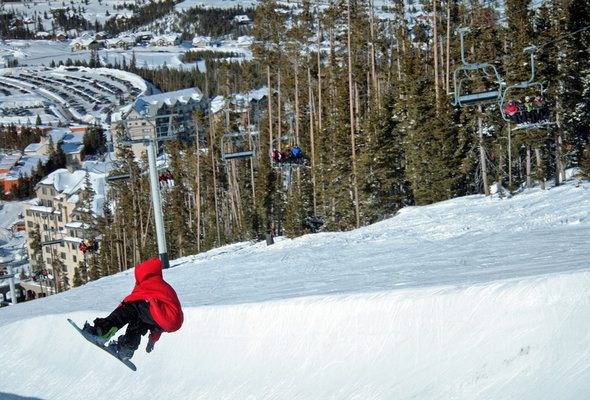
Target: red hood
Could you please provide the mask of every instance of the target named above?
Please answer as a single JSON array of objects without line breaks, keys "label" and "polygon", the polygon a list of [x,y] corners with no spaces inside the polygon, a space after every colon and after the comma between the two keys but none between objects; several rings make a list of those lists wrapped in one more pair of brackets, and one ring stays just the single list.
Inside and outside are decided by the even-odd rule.
[{"label": "red hood", "polygon": [[136,285],[139,285],[151,277],[158,277],[161,279],[163,278],[162,273],[162,266],[161,262],[159,258],[153,258],[136,266],[134,271],[135,275]]}]

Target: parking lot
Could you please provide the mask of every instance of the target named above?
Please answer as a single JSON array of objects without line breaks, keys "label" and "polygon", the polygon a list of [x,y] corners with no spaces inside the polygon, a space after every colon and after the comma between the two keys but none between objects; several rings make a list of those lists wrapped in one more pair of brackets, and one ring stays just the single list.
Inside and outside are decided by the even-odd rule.
[{"label": "parking lot", "polygon": [[95,69],[80,67],[62,67],[55,69],[41,67],[37,68],[16,68],[0,76],[0,121],[14,123],[17,118],[22,124],[26,120],[33,124],[39,115],[43,123],[58,121],[64,123],[92,123],[98,124],[109,123],[111,114],[119,107],[132,102],[147,89],[146,84],[137,77],[122,71],[103,68]]}]

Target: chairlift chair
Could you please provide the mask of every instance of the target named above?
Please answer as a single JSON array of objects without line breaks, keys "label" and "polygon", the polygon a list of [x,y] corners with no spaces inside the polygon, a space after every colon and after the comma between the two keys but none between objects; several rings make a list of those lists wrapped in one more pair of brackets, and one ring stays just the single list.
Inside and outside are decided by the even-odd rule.
[{"label": "chairlift chair", "polygon": [[[454,97],[452,105],[456,106],[465,107],[482,104],[498,103],[502,96],[502,90],[503,82],[496,68],[493,64],[485,63],[468,63],[465,58],[464,45],[464,37],[465,33],[471,30],[468,28],[460,28],[458,31],[460,35],[462,65],[456,68],[453,73]],[[480,82],[492,88],[491,89],[477,92],[469,92],[467,89],[467,83],[471,81]]]},{"label": "chairlift chair", "polygon": [[[503,119],[509,123],[514,121],[506,115],[505,108],[509,101],[515,97],[515,93],[520,90],[524,90],[534,96],[540,96],[544,101],[544,93],[545,91],[544,86],[541,82],[535,81],[535,63],[534,54],[536,50],[536,46],[530,46],[522,50],[525,52],[530,52],[531,76],[528,80],[507,86],[502,95],[500,102],[500,112]],[[542,122],[538,122],[522,124],[517,125],[513,130],[522,129],[532,129],[541,128],[552,125],[555,125],[555,122],[547,121]]]},{"label": "chairlift chair", "polygon": [[224,162],[229,160],[236,159],[250,158],[256,156],[256,149],[253,138],[253,134],[247,131],[234,131],[225,133],[221,138],[221,157]]}]

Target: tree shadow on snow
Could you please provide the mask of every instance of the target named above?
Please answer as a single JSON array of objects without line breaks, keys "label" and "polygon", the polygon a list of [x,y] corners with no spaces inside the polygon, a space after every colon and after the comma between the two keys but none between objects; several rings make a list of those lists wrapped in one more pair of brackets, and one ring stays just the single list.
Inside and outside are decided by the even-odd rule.
[{"label": "tree shadow on snow", "polygon": [[43,400],[43,399],[36,397],[24,397],[19,395],[8,393],[0,392],[0,399],[5,400]]}]

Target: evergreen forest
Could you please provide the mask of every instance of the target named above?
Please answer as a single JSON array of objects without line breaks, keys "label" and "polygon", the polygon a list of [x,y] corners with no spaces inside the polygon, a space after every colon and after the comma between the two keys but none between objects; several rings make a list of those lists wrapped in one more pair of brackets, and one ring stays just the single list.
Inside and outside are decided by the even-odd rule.
[{"label": "evergreen forest", "polygon": [[[209,58],[206,72],[167,69],[145,70],[135,65],[124,66],[167,91],[197,86],[209,99],[222,94],[229,100],[235,94],[265,87],[271,89],[263,100],[248,103],[245,110],[213,114],[207,108],[193,115],[194,140],[162,143],[175,184],[161,191],[168,250],[171,260],[231,243],[280,235],[295,237],[308,233],[349,230],[390,217],[408,205],[424,205],[460,196],[490,193],[490,186],[495,183],[512,192],[535,186],[544,189],[547,181],[564,182],[567,168],[580,167],[589,172],[590,86],[590,0],[511,1],[501,8],[474,1],[424,1],[422,18],[410,18],[402,1],[394,0],[386,7],[377,7],[369,0],[314,2],[304,0],[289,6],[270,0],[261,0],[253,15],[254,59],[238,63]],[[117,153],[118,167],[114,174],[129,174],[131,178],[114,181],[102,216],[91,221],[102,246],[82,281],[123,270],[158,254],[145,160],[135,160],[130,150],[123,148]],[[485,76],[481,81],[465,75],[463,90],[475,93],[529,81],[531,76],[530,46],[534,46],[535,82],[542,82],[542,93],[527,93],[526,86],[514,94],[519,96],[543,94],[550,124],[520,130],[503,119],[499,101],[462,107],[453,106],[454,72],[462,63],[459,28],[470,28],[464,36],[464,59],[469,63],[486,63],[498,70],[503,82]],[[223,160],[222,137],[240,126],[250,132],[255,156]],[[304,162],[277,166],[270,156],[272,148],[300,145]]]}]

